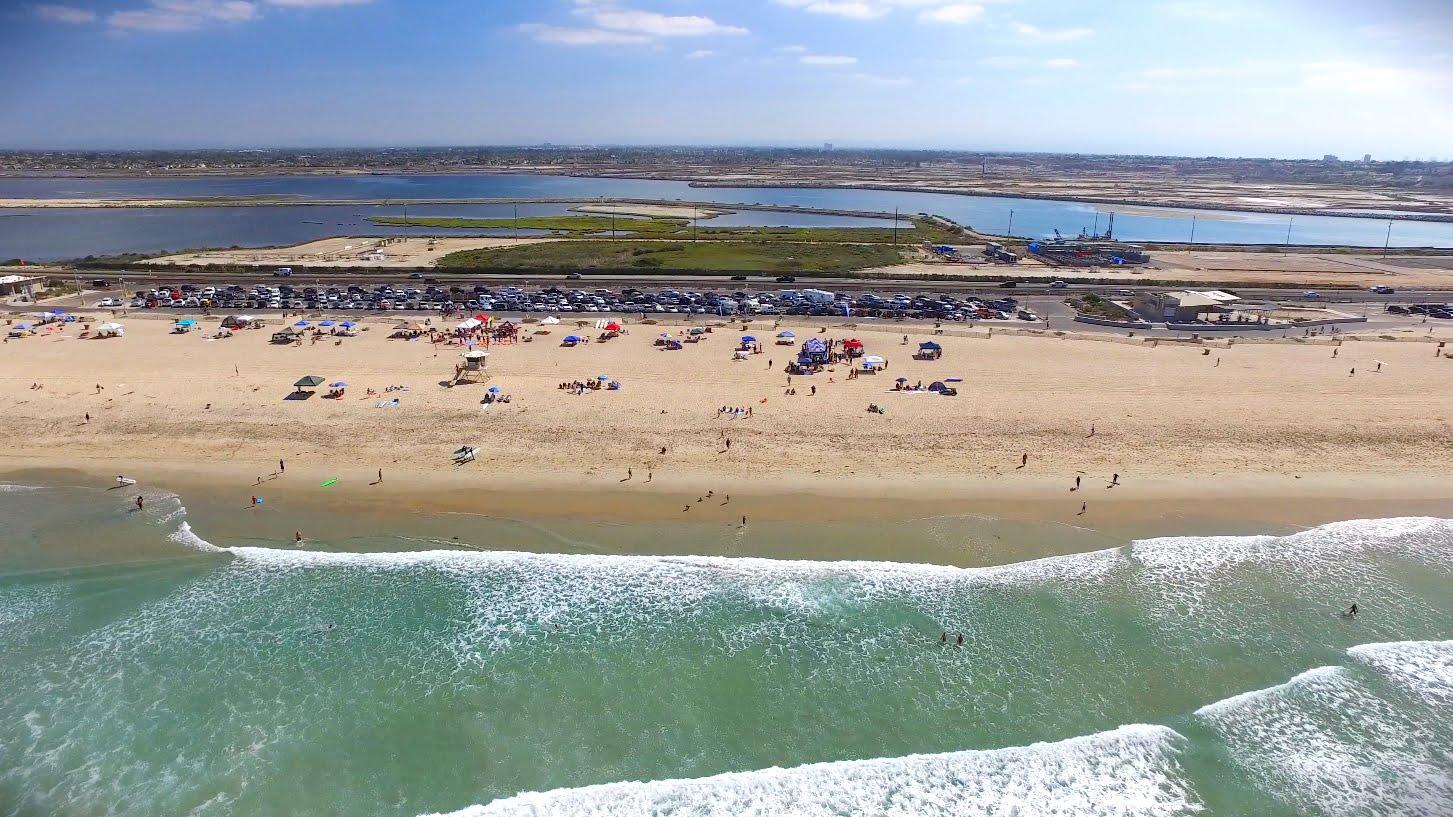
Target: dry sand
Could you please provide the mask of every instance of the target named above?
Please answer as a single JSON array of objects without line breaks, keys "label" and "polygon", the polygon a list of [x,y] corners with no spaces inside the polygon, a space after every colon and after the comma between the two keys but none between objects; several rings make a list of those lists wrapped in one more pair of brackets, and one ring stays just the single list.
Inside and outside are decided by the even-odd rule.
[{"label": "dry sand", "polygon": [[735,212],[728,209],[710,209],[701,207],[662,205],[624,204],[591,204],[570,208],[575,212],[591,214],[608,214],[664,218],[694,218],[706,219]]},{"label": "dry sand", "polygon": [[[850,516],[855,502],[879,514],[899,503],[1080,503],[1220,503],[1281,497],[1304,500],[1453,500],[1453,359],[1435,356],[1434,343],[1361,341],[1332,346],[1267,342],[1209,348],[1189,344],[972,334],[939,336],[946,353],[938,362],[913,361],[910,352],[929,330],[915,326],[828,330],[826,337],[858,336],[889,361],[888,373],[846,381],[846,366],[814,377],[793,377],[797,396],[784,395],[789,347],[770,346],[744,363],[730,360],[738,332],[719,329],[699,344],[669,353],[651,346],[659,326],[633,325],[628,336],[569,350],[558,345],[572,321],[527,344],[492,347],[490,384],[513,396],[512,403],[482,408],[483,384],[443,389],[460,349],[387,338],[389,323],[374,323],[357,338],[281,347],[268,344],[268,329],[210,341],[204,332],[173,336],[165,320],[131,318],[121,340],[80,340],[76,327],[6,343],[0,353],[0,388],[10,440],[0,468],[75,466],[96,473],[203,481],[242,492],[286,458],[289,476],[340,478],[334,492],[421,502],[426,495],[477,508],[512,508],[671,517],[681,495],[707,491],[780,499],[758,504],[764,514]],[[287,400],[293,382],[305,374],[351,383],[346,400]],[[895,376],[924,382],[956,375],[965,379],[957,398],[891,392]],[[602,372],[622,381],[623,390],[575,396],[556,388],[562,381],[589,380]],[[449,454],[465,442],[481,447],[479,462],[455,468]],[[803,511],[798,495],[854,498]],[[718,417],[723,405],[753,408],[750,419]],[[372,398],[363,391],[404,384],[411,390]],[[769,341],[776,329],[758,320],[752,334]],[[367,485],[384,468],[389,494]],[[397,396],[399,408],[374,408],[377,400]],[[1084,493],[1068,492],[1076,475],[1083,477]],[[885,416],[866,412],[869,402],[886,406]],[[788,323],[803,338],[817,329]],[[1123,485],[1106,487],[1117,472]]]},{"label": "dry sand", "polygon": [[357,237],[336,237],[282,248],[221,250],[179,254],[149,259],[147,263],[188,265],[207,264],[235,264],[268,266],[401,268],[430,266],[443,256],[456,251],[516,246],[559,239],[545,238],[476,237],[439,238]]}]

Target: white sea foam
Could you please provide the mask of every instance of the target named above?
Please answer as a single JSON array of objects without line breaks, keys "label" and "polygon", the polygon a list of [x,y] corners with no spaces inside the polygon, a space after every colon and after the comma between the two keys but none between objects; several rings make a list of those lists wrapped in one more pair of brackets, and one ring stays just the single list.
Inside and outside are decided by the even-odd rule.
[{"label": "white sea foam", "polygon": [[1348,650],[1348,654],[1359,663],[1387,676],[1394,683],[1409,690],[1427,702],[1440,707],[1453,707],[1453,640],[1443,641],[1407,641],[1359,645]]},{"label": "white sea foam", "polygon": [[1317,562],[1330,558],[1341,559],[1356,553],[1371,552],[1418,556],[1453,564],[1453,520],[1427,517],[1353,520],[1327,524],[1284,536],[1191,536],[1155,538],[1132,543],[1131,557],[1142,566],[1152,570],[1207,575],[1219,570],[1244,564],[1295,561],[1300,563]]},{"label": "white sea foam", "polygon": [[1090,736],[1014,748],[814,764],[788,769],[775,768],[695,779],[618,783],[524,794],[454,812],[452,817],[511,817],[515,815],[590,815],[594,817],[658,817],[764,815],[827,817],[889,815],[911,817],[999,815],[1101,817],[1153,817],[1195,814],[1203,809],[1180,772],[1177,757],[1181,736],[1165,726],[1133,725]]},{"label": "white sea foam", "polygon": [[11,493],[26,493],[44,490],[43,487],[8,483],[0,483],[0,494]]},{"label": "white sea foam", "polygon": [[205,552],[223,552],[223,549],[217,547],[194,533],[188,522],[182,521],[179,526],[168,538],[172,541],[193,549]]},{"label": "white sea foam", "polygon": [[1436,729],[1374,694],[1345,668],[1325,667],[1302,673],[1286,683],[1227,699],[1199,709],[1195,714],[1226,743],[1231,759],[1264,791],[1302,812],[1331,815],[1420,815],[1426,817],[1453,814],[1453,778],[1438,747],[1443,741]]}]

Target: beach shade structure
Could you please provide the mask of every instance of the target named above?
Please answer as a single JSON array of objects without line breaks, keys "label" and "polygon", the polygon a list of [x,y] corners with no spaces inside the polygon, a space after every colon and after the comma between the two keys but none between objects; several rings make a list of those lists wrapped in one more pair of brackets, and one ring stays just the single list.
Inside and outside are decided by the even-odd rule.
[{"label": "beach shade structure", "polygon": [[784,339],[792,339],[796,337],[794,332],[788,331],[783,331],[778,333],[776,337]]},{"label": "beach shade structure", "polygon": [[918,344],[921,351],[936,351],[941,350],[941,346],[935,342],[929,341]]},{"label": "beach shade structure", "polygon": [[963,382],[963,378],[955,376],[953,377],[945,378],[944,383],[959,383]]},{"label": "beach shade structure", "polygon": [[620,324],[615,322],[609,322],[604,327],[604,331],[619,332],[622,328]]},{"label": "beach shade structure", "polygon": [[865,369],[874,369],[884,367],[886,363],[885,359],[880,356],[873,355],[871,356],[865,356],[862,360],[862,364]]},{"label": "beach shade structure", "polygon": [[580,336],[576,335],[568,335],[563,340],[564,343],[573,344],[582,342],[585,339]]},{"label": "beach shade structure", "polygon": [[939,381],[935,381],[929,386],[928,391],[938,393],[944,392],[947,388],[943,382]]},{"label": "beach shade structure", "polygon": [[844,341],[843,345],[845,349],[862,349],[864,346],[863,342],[855,338]]},{"label": "beach shade structure", "polygon": [[904,377],[898,377],[900,378],[896,378],[895,382],[900,383],[904,383],[908,382],[908,379]]},{"label": "beach shade structure", "polygon": [[682,350],[684,347],[681,341],[675,340],[671,340],[666,342],[666,349],[672,351]]},{"label": "beach shade structure", "polygon": [[486,323],[490,321],[490,316],[483,314],[476,314],[473,318],[481,323]]},{"label": "beach shade structure", "polygon": [[329,384],[329,388],[344,388],[348,387],[348,383],[344,381],[337,381]]},{"label": "beach shade structure", "polygon": [[601,382],[606,382],[610,379],[608,375],[604,374],[599,374],[596,379]]},{"label": "beach shade structure", "polygon": [[322,321],[317,324],[322,327],[331,327],[336,325],[334,321],[328,320]]},{"label": "beach shade structure", "polygon": [[317,388],[326,382],[324,378],[310,375],[300,378],[294,385],[296,389],[300,391],[311,388]]},{"label": "beach shade structure", "polygon": [[501,393],[500,387],[496,386],[492,386],[487,389],[487,393],[496,394]]},{"label": "beach shade structure", "polygon": [[560,318],[553,316],[548,316],[543,319],[539,322],[543,325],[558,325],[560,322]]},{"label": "beach shade structure", "polygon": [[294,323],[293,326],[299,328],[306,327],[310,326],[310,322],[305,320],[301,320]]},{"label": "beach shade structure", "polygon": [[107,322],[98,326],[96,333],[97,337],[101,337],[120,336],[124,335],[124,325],[114,322]]},{"label": "beach shade structure", "polygon": [[19,330],[28,330],[32,328],[32,324],[23,322],[21,323],[15,324],[13,328]]},{"label": "beach shade structure", "polygon": [[740,341],[744,344],[756,343],[758,339],[754,336],[748,335],[743,335]]},{"label": "beach shade structure", "polygon": [[482,325],[482,322],[474,318],[469,318],[457,325],[455,329],[462,330],[472,330]]},{"label": "beach shade structure", "polygon": [[197,325],[197,321],[190,319],[183,319],[176,322],[176,326],[187,327],[193,327]]},{"label": "beach shade structure", "polygon": [[340,326],[345,329],[351,329],[357,326],[357,323],[352,321],[345,321],[340,324]]},{"label": "beach shade structure", "polygon": [[688,330],[688,334],[695,336],[706,334],[706,329],[702,327],[693,327]]}]

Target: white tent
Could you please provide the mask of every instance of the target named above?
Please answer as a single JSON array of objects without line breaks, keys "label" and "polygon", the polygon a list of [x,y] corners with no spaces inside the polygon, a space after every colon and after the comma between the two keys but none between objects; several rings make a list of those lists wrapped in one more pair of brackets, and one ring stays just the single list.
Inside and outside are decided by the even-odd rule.
[{"label": "white tent", "polygon": [[473,318],[469,318],[457,325],[456,329],[465,330],[471,330],[481,326],[483,322]]},{"label": "white tent", "polygon": [[556,325],[560,324],[560,318],[553,316],[548,316],[539,322],[543,325]]},{"label": "white tent", "polygon": [[862,358],[862,365],[866,368],[882,368],[887,363],[883,357],[874,355],[870,355]]},{"label": "white tent", "polygon": [[99,325],[96,332],[97,337],[109,337],[113,336],[117,337],[124,336],[124,327],[121,323],[109,322]]}]

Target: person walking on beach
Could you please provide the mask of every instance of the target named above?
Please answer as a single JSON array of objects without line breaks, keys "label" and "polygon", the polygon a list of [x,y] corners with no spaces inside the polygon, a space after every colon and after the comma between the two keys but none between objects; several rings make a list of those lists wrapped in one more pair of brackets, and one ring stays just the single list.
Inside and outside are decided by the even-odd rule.
[{"label": "person walking on beach", "polygon": [[1118,486],[1119,484],[1119,477],[1118,473],[1113,473],[1112,478],[1111,487]]},{"label": "person walking on beach", "polygon": [[1026,450],[1026,452],[1022,453],[1020,469],[1027,466],[1028,455]]},{"label": "person walking on beach", "polygon": [[1075,479],[1075,483],[1074,488],[1070,489],[1073,491],[1078,491],[1081,486],[1081,476],[1076,475]]},{"label": "person walking on beach", "polygon": [[383,479],[382,468],[378,469],[377,480],[378,483],[382,483]]},{"label": "person walking on beach", "polygon": [[1082,506],[1080,510],[1077,515],[1084,515],[1087,511],[1087,502],[1082,502]]},{"label": "person walking on beach", "polygon": [[285,463],[283,459],[279,459],[279,473],[285,473]]},{"label": "person walking on beach", "polygon": [[88,412],[86,412],[84,416],[84,420],[87,425],[90,421],[90,416]]},{"label": "person walking on beach", "polygon": [[135,499],[136,510],[141,511],[144,507],[144,499],[142,496],[138,495]]}]

